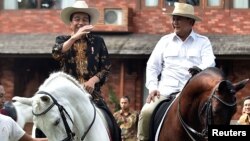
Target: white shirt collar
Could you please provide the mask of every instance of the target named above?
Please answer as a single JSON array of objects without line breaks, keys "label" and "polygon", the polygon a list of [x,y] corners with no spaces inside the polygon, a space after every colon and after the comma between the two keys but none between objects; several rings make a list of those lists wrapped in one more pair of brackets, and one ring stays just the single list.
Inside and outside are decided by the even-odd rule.
[{"label": "white shirt collar", "polygon": [[[196,36],[194,31],[192,30],[188,37],[187,36],[186,40],[189,39],[187,40],[191,39],[195,40]],[[179,38],[175,32],[172,37],[172,40],[180,39],[180,36]]]}]

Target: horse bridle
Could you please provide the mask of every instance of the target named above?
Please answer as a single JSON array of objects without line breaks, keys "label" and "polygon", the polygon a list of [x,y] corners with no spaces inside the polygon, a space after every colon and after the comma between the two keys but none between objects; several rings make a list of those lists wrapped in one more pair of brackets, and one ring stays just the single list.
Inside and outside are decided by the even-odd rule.
[{"label": "horse bridle", "polygon": [[212,105],[212,98],[214,98],[216,99],[225,105],[229,107],[232,107],[236,105],[237,103],[235,99],[235,102],[231,103],[226,102],[219,98],[216,94],[218,90],[218,87],[220,83],[218,83],[213,89],[213,90],[209,98],[205,104],[204,105],[200,113],[200,116],[204,110],[205,107],[206,109],[206,113],[205,113],[207,118],[206,119],[206,125],[205,129],[202,130],[202,132],[199,132],[194,129],[191,127],[186,123],[185,122],[181,116],[180,107],[180,103],[181,95],[180,95],[178,103],[178,117],[181,123],[181,124],[189,136],[193,141],[195,141],[195,139],[192,134],[192,133],[200,138],[208,139],[208,125],[211,125],[212,123],[212,111],[211,113]]},{"label": "horse bridle", "polygon": [[[74,140],[75,133],[71,131],[71,130],[66,119],[65,114],[66,112],[66,114],[69,118],[72,123],[73,124],[74,124],[72,119],[68,113],[63,106],[59,104],[55,98],[49,93],[44,91],[40,91],[36,94],[45,94],[49,96],[50,96],[53,101],[53,102],[47,109],[42,112],[38,114],[36,113],[34,113],[33,109],[32,112],[35,117],[36,116],[40,116],[46,114],[55,104],[58,108],[63,121],[64,125],[67,135],[67,137],[61,141],[70,141]],[[81,138],[81,140],[85,140],[84,139],[91,128],[95,120],[96,116],[96,108],[95,108],[93,103],[91,100],[92,107],[93,105],[94,112],[94,116],[89,126]]]}]

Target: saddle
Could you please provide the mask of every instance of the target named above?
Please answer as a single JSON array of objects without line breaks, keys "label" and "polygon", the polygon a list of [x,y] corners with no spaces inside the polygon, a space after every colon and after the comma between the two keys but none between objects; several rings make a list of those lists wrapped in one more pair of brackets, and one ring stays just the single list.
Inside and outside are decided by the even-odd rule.
[{"label": "saddle", "polygon": [[177,96],[175,95],[179,93],[180,92],[176,92],[176,93],[171,94],[168,98],[160,102],[154,110],[152,116],[151,120],[150,121],[149,139],[149,141],[155,141],[155,136],[158,128],[163,118],[165,118],[164,116],[166,111],[172,102],[175,98]]}]

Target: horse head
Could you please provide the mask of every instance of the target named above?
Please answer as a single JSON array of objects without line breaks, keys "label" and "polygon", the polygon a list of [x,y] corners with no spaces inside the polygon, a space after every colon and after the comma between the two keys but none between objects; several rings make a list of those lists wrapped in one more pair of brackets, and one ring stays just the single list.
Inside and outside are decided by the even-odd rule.
[{"label": "horse head", "polygon": [[[60,140],[73,140],[73,135],[72,131],[73,127],[73,120],[70,118],[73,118],[73,115],[70,109],[67,105],[68,104],[64,104],[64,106],[61,105],[50,96],[45,93],[38,93],[40,94],[36,94],[33,98],[32,106],[33,108],[32,112],[34,116],[34,123],[37,127],[37,128],[41,129],[48,138],[53,141]],[[72,135],[68,136],[67,136],[69,131]],[[59,103],[63,104],[63,101]]]},{"label": "horse head", "polygon": [[[94,141],[101,137],[104,141],[108,141],[109,137],[107,132],[105,132],[106,128],[91,99],[92,98],[88,92],[82,88],[78,81],[77,81],[72,77],[62,72],[55,72],[50,75],[39,88],[35,95],[32,98],[33,116],[34,124],[40,129],[41,129],[50,141],[55,141],[62,140],[66,141],[77,140],[77,141],[82,140]],[[98,133],[98,136],[95,135]]]},{"label": "horse head", "polygon": [[232,83],[231,81],[227,80],[222,80],[218,85],[213,94],[212,93],[209,99],[208,98],[208,103],[211,102],[211,108],[212,112],[211,113],[211,117],[212,117],[209,124],[220,125],[226,125],[230,124],[230,121],[232,117],[236,112],[237,106],[237,101],[236,96],[237,92],[241,90],[246,85],[249,80],[250,79],[247,79],[240,81],[237,83]]},{"label": "horse head", "polygon": [[[232,117],[235,114],[237,106],[237,101],[236,96],[239,91],[244,88],[247,83],[249,79],[247,79],[234,83],[226,79],[225,75],[220,69],[216,68],[207,68],[192,78],[187,86],[193,86],[182,90],[184,94],[188,90],[189,95],[194,103],[192,107],[194,107],[193,112],[198,115],[188,115],[189,118],[197,119],[196,122],[190,122],[190,126],[191,125],[203,136],[207,136],[207,130],[209,125],[229,125]],[[183,98],[187,96],[186,94]],[[190,90],[195,89],[197,90]]]}]

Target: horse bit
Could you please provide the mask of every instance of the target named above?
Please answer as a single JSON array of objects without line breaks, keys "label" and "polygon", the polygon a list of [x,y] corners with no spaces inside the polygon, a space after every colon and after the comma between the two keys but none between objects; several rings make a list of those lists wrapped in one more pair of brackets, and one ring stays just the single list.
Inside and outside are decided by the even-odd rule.
[{"label": "horse bit", "polygon": [[[68,113],[63,106],[59,104],[55,98],[49,93],[44,91],[41,91],[36,94],[44,94],[50,96],[53,101],[53,103],[44,111],[38,114],[34,113],[33,109],[32,112],[35,117],[36,116],[40,116],[46,114],[55,104],[58,108],[63,121],[64,125],[67,135],[67,137],[61,141],[73,141],[75,136],[75,133],[71,131],[70,127],[69,126],[64,113],[66,113],[66,114],[69,118],[72,123],[73,124],[74,124],[73,121]],[[86,131],[84,133],[82,137],[81,136],[81,140],[85,140],[84,139],[91,128],[95,120],[96,116],[96,108],[95,108],[93,103],[91,100],[91,103],[94,109],[94,117]]]},{"label": "horse bit", "polygon": [[[212,98],[214,98],[218,100],[225,105],[229,107],[232,107],[236,105],[237,104],[236,99],[234,103],[228,103],[219,98],[216,94],[219,83],[214,87],[214,88],[209,98],[203,107],[201,111],[205,108],[206,108],[206,117],[207,115],[206,125],[205,129],[202,130],[202,132],[199,132],[194,129],[191,127],[186,123],[185,122],[181,116],[180,107],[180,102],[181,94],[180,96],[178,106],[178,117],[183,127],[189,136],[193,141],[196,141],[194,137],[190,134],[192,133],[199,137],[200,138],[208,139],[208,125],[211,125],[212,121],[212,115],[211,111],[212,107],[211,101],[212,103]],[[201,115],[202,112],[199,114]]]}]

